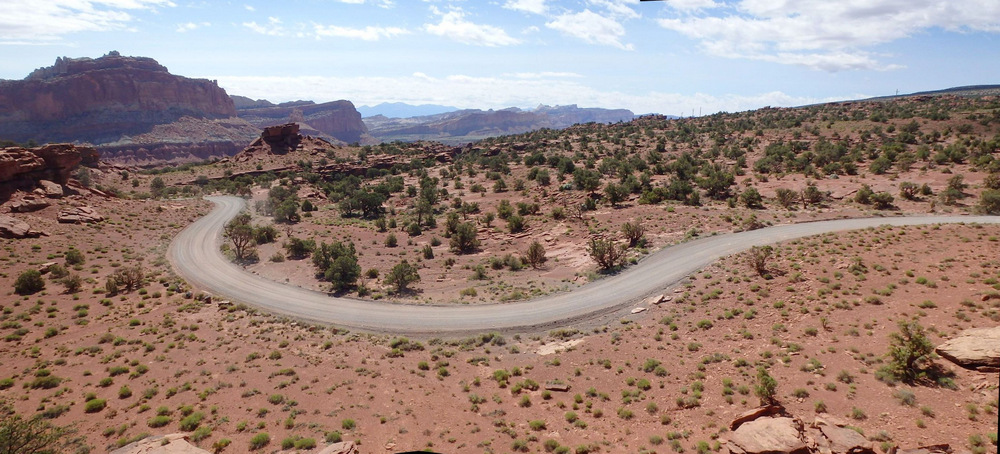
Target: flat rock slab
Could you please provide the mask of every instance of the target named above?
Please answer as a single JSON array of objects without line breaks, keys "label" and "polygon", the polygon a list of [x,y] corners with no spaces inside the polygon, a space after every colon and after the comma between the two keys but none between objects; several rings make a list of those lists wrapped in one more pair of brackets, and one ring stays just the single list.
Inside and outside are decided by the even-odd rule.
[{"label": "flat rock slab", "polygon": [[33,198],[24,198],[10,203],[10,208],[11,212],[22,213],[37,211],[50,206],[49,202],[43,199]]},{"label": "flat rock slab", "polygon": [[991,328],[973,328],[962,331],[959,335],[937,347],[936,352],[941,356],[963,367],[973,369],[980,367],[1000,367],[1000,326]]},{"label": "flat rock slab", "polygon": [[848,428],[826,425],[822,425],[818,427],[822,433],[829,448],[835,454],[875,454],[873,444],[862,435],[856,431]]},{"label": "flat rock slab", "polygon": [[30,238],[36,238],[45,234],[42,232],[32,230],[28,223],[14,217],[5,215],[0,215],[0,238],[9,238],[13,239]]},{"label": "flat rock slab", "polygon": [[83,206],[79,207],[72,207],[61,210],[58,214],[57,219],[59,223],[94,223],[103,221],[104,217],[96,212],[94,209],[88,206]]},{"label": "flat rock slab", "polygon": [[359,452],[354,442],[352,441],[346,441],[329,445],[317,454],[356,454]]},{"label": "flat rock slab", "polygon": [[195,447],[188,443],[184,434],[171,434],[169,435],[148,437],[142,440],[130,444],[111,452],[111,454],[211,454],[210,451],[203,450]]},{"label": "flat rock slab", "polygon": [[799,423],[792,418],[786,417],[778,417],[774,418],[766,417],[744,423],[732,433],[729,439],[729,450],[734,453],[759,454],[805,454],[809,452],[806,444],[801,437],[801,428]]}]

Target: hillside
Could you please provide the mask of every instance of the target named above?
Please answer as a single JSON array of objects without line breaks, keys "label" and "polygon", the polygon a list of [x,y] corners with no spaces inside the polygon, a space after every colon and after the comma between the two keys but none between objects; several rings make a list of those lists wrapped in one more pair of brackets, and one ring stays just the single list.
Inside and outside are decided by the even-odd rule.
[{"label": "hillside", "polygon": [[[60,427],[74,424],[93,451],[107,451],[149,434],[186,433],[204,449],[268,452],[349,440],[365,451],[514,452],[628,452],[723,453],[737,438],[734,421],[771,397],[784,406],[801,452],[820,453],[833,432],[852,444],[829,452],[883,453],[946,442],[952,452],[992,453],[1000,404],[995,370],[965,369],[937,356],[921,354],[912,368],[900,367],[893,346],[940,346],[969,329],[1000,324],[1000,226],[969,224],[869,228],[787,241],[723,258],[646,300],[629,302],[619,309],[524,332],[483,333],[461,338],[409,338],[358,332],[274,316],[222,295],[206,295],[176,274],[165,253],[176,233],[212,209],[201,195],[237,194],[248,198],[247,218],[233,225],[220,250],[257,278],[349,297],[416,305],[497,305],[576,289],[641,263],[654,250],[717,234],[826,219],[1000,212],[1000,97],[939,95],[753,111],[680,119],[650,116],[613,124],[592,123],[491,138],[460,147],[428,142],[349,146],[304,138],[294,125],[271,129],[251,150],[217,162],[167,166],[136,173],[89,170],[89,184],[106,196],[71,196],[32,213],[8,214],[51,237],[6,241],[0,285],[9,293],[0,306],[0,360],[9,367],[0,380],[0,399],[25,416],[38,414]],[[60,210],[89,206],[108,219],[84,225],[56,222]],[[43,269],[43,290],[14,293],[20,274]]]}]

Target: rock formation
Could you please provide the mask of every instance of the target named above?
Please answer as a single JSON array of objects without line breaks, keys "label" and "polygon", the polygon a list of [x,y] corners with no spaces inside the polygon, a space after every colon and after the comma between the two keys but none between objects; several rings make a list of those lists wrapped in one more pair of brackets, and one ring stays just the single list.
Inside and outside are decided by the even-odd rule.
[{"label": "rock formation", "polygon": [[[824,414],[816,415],[812,423],[806,425],[798,418],[788,414],[782,406],[769,406],[749,410],[735,419],[730,426],[733,431],[724,439],[720,439],[730,454],[876,454],[874,443],[866,438],[863,434],[849,427],[848,423],[833,416]],[[899,450],[894,446],[889,454],[943,454],[952,452],[948,445],[932,445],[930,446]]]},{"label": "rock formation", "polygon": [[37,187],[41,188],[44,195],[55,198],[61,197],[63,191],[62,187],[68,182],[74,171],[82,162],[96,167],[98,153],[94,148],[77,146],[70,144],[50,144],[41,147],[29,148],[14,147],[0,149],[0,202],[7,200],[14,191],[20,189],[31,191]]},{"label": "rock formation", "polygon": [[151,436],[112,451],[110,454],[211,454],[210,452],[198,448],[188,443],[186,434],[171,434],[163,436]]},{"label": "rock formation", "polygon": [[0,137],[21,142],[32,140],[39,142],[80,141],[98,144],[117,140],[124,135],[138,134],[149,130],[153,125],[169,123],[186,115],[201,118],[225,118],[235,116],[235,107],[228,95],[215,81],[174,76],[153,59],[141,57],[125,57],[112,52],[100,58],[59,58],[52,67],[38,69],[23,80],[0,82]]},{"label": "rock formation", "polygon": [[104,217],[96,212],[92,207],[86,206],[81,206],[79,207],[68,207],[63,209],[58,213],[57,218],[58,222],[63,223],[94,223],[103,221]]},{"label": "rock formation", "polygon": [[1000,326],[991,328],[974,328],[965,330],[936,348],[936,352],[943,357],[963,367],[972,369],[983,368],[1000,368]]},{"label": "rock formation", "polygon": [[0,238],[20,239],[23,238],[34,238],[47,235],[43,232],[32,230],[28,223],[14,217],[6,215],[0,215]]},{"label": "rock formation", "polygon": [[358,111],[350,101],[341,100],[319,104],[309,101],[299,101],[274,105],[264,101],[250,102],[241,102],[241,106],[247,106],[237,110],[237,115],[241,118],[258,127],[264,127],[291,122],[299,123],[302,129],[313,129],[333,139],[346,143],[360,142],[369,132]]}]

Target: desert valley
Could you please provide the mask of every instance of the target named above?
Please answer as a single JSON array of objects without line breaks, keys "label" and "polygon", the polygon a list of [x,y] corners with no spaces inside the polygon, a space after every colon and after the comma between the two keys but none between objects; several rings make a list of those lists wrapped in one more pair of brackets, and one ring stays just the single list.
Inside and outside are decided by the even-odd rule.
[{"label": "desert valley", "polygon": [[[216,82],[173,75],[153,59],[112,54],[100,58],[63,59],[20,80],[0,82],[0,263],[0,400],[8,442],[23,434],[29,444],[6,452],[454,452],[869,453],[996,452],[1000,346],[1000,86],[966,87],[919,94],[681,118],[574,106],[455,112],[406,118],[362,117],[351,101],[274,103],[227,94]],[[775,227],[837,225],[825,233],[779,236]],[[398,312],[399,325],[382,324],[367,312]],[[194,244],[195,222],[205,217],[215,224]],[[577,308],[587,300],[595,306],[544,315],[558,301]],[[488,314],[475,322],[453,314]]]}]

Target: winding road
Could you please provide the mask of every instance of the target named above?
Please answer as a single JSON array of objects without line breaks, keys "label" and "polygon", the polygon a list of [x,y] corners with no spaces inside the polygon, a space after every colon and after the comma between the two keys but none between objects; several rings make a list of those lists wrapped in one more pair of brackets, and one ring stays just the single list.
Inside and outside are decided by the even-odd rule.
[{"label": "winding road", "polygon": [[721,258],[761,245],[825,233],[888,225],[896,226],[945,223],[1000,223],[1000,216],[934,216],[869,218],[811,222],[771,227],[752,231],[711,236],[668,247],[652,254],[620,273],[583,286],[575,290],[521,302],[498,304],[431,306],[360,300],[330,295],[261,278],[228,261],[220,251],[223,226],[244,208],[245,200],[230,196],[216,196],[206,198],[217,205],[213,211],[190,225],[175,237],[167,254],[176,270],[194,287],[274,313],[305,321],[346,327],[365,331],[417,335],[449,335],[500,330],[507,331],[549,329],[567,325],[621,309],[675,285],[690,274]]}]

